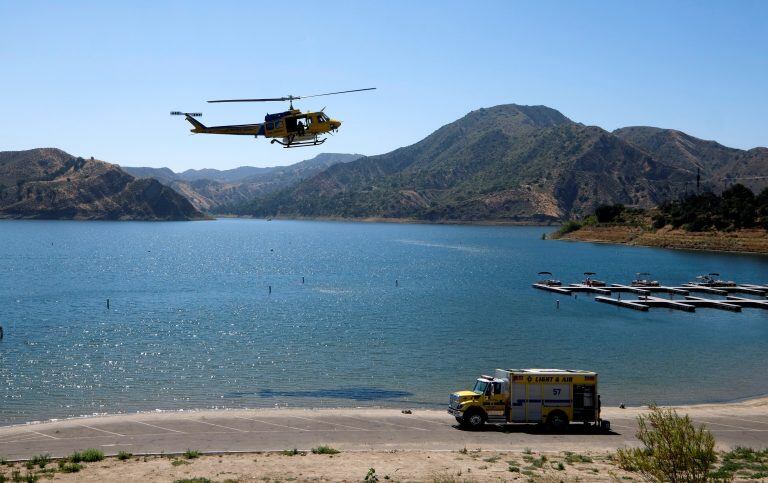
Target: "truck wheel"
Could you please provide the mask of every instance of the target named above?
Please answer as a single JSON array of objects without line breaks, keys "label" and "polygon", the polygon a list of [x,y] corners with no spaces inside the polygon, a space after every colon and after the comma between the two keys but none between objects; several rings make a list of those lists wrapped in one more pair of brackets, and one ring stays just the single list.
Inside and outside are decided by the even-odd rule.
[{"label": "truck wheel", "polygon": [[475,410],[464,414],[463,418],[464,425],[468,428],[474,430],[480,430],[485,422],[485,418],[481,411]]},{"label": "truck wheel", "polygon": [[546,423],[548,427],[554,430],[561,430],[565,428],[568,424],[568,419],[566,415],[561,411],[554,411],[549,414],[547,418]]}]

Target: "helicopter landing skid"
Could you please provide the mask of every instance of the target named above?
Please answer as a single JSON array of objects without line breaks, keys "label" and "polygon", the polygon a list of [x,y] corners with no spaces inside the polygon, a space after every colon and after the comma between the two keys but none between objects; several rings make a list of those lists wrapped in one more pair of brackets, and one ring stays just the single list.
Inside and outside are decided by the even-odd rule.
[{"label": "helicopter landing skid", "polygon": [[276,139],[271,140],[271,144],[277,143],[281,145],[285,148],[306,147],[315,146],[323,144],[328,138],[318,139],[317,136],[314,140],[308,141],[292,141],[284,142],[280,140]]}]

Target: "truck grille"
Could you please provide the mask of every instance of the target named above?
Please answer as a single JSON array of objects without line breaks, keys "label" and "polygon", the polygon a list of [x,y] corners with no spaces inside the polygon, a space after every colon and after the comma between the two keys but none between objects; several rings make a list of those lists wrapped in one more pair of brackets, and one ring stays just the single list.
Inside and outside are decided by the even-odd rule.
[{"label": "truck grille", "polygon": [[459,399],[458,395],[452,394],[451,394],[449,398],[449,407],[450,407],[454,408],[458,406]]}]

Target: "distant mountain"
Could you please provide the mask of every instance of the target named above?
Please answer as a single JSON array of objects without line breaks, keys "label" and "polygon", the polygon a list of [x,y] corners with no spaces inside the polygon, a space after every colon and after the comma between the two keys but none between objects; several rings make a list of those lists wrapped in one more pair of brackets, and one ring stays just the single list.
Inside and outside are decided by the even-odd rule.
[{"label": "distant mountain", "polygon": [[178,179],[186,181],[209,180],[217,181],[225,183],[230,183],[240,181],[249,177],[267,173],[275,168],[269,167],[257,167],[243,166],[237,168],[226,170],[220,170],[207,168],[198,170],[189,169],[177,174]]},{"label": "distant mountain", "polygon": [[766,180],[753,178],[768,175],[768,148],[756,148],[746,151],[724,146],[714,141],[703,140],[676,130],[642,126],[635,126],[614,130],[614,134],[644,150],[654,157],[685,171],[687,176],[678,182],[687,183],[691,189],[698,171],[707,189],[722,190],[726,185],[737,181],[757,192],[766,186]]},{"label": "distant mountain", "polygon": [[324,153],[293,165],[261,168],[253,167],[241,167],[229,170],[204,169],[198,170],[187,170],[181,173],[175,173],[167,168],[123,167],[124,170],[138,177],[151,177],[172,188],[184,196],[199,210],[214,213],[226,213],[233,207],[295,184],[304,179],[312,176],[333,165],[358,160],[362,155],[352,154]]},{"label": "distant mountain", "polygon": [[556,221],[591,213],[598,204],[617,203],[638,207],[650,207],[695,188],[697,166],[701,166],[702,179],[710,186],[717,186],[723,173],[748,173],[752,176],[768,174],[768,159],[765,148],[745,151],[724,147],[714,142],[700,140],[676,131],[653,128],[625,128],[612,132],[574,122],[555,110],[544,106],[524,106],[511,104],[476,110],[436,131],[416,144],[387,153],[333,166],[299,183],[240,206],[238,213],[257,216],[318,217],[384,217],[447,221],[475,221],[488,220],[530,222]]},{"label": "distant mountain", "polygon": [[117,220],[187,220],[205,218],[184,197],[153,179],[139,179],[121,170],[118,166],[97,160],[75,157],[58,149],[44,148],[24,151],[0,152],[0,218],[70,219]]}]

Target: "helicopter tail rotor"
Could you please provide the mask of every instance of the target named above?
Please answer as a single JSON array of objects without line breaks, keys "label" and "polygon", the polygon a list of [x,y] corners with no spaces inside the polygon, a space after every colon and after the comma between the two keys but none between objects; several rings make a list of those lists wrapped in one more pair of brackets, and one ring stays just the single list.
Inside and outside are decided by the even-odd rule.
[{"label": "helicopter tail rotor", "polygon": [[169,115],[178,116],[185,116],[186,120],[191,124],[192,124],[194,128],[193,132],[197,131],[198,132],[204,132],[204,130],[208,128],[200,122],[195,119],[197,117],[201,117],[202,113],[197,112],[195,113],[191,113],[176,111],[172,111]]}]

